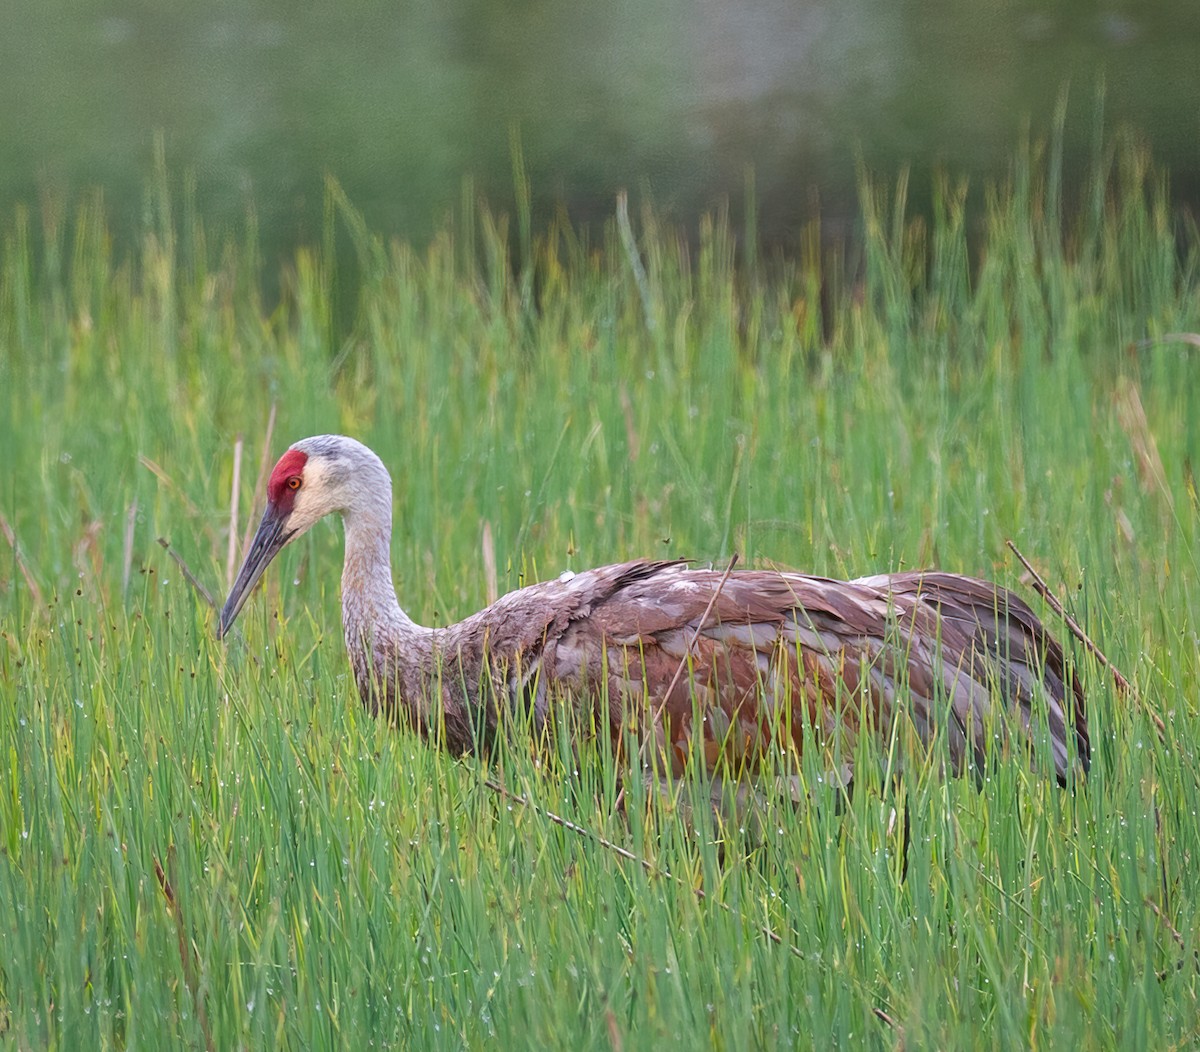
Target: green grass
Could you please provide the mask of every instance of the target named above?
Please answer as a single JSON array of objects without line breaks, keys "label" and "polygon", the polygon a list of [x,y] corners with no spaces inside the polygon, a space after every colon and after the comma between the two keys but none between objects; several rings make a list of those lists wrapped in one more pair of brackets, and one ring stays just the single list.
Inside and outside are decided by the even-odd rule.
[{"label": "green grass", "polygon": [[[947,182],[931,223],[906,218],[902,187],[864,187],[862,263],[737,263],[732,232],[713,220],[689,244],[650,215],[633,218],[647,273],[639,289],[615,226],[590,244],[563,226],[535,241],[470,203],[426,252],[376,239],[331,188],[328,238],[286,268],[280,305],[263,304],[254,236],[219,246],[160,189],[149,197],[144,245],[133,260],[114,260],[100,206],[10,219],[0,263],[0,510],[16,544],[0,543],[0,1043],[16,1048],[255,1047],[726,1047],[1193,1047],[1199,1039],[1200,577],[1195,466],[1200,460],[1200,350],[1166,335],[1200,331],[1200,239],[1169,213],[1157,176],[1133,146],[1100,156],[1093,185],[1065,207],[1052,157],[1018,154],[1008,183],[974,199]],[[1073,647],[1089,693],[1096,760],[1088,782],[1070,794],[1005,764],[981,787],[914,769],[899,787],[868,784],[849,804],[772,811],[761,839],[731,831],[722,861],[708,833],[635,792],[628,820],[611,814],[612,771],[593,763],[577,778],[538,771],[520,747],[503,759],[502,777],[541,805],[523,809],[486,789],[482,765],[441,756],[362,713],[344,659],[337,598],[341,531],[323,526],[283,555],[240,621],[245,641],[215,642],[213,614],[156,539],[162,537],[215,594],[226,589],[235,440],[243,435],[238,536],[256,511],[258,463],[301,436],[335,429],[369,442],[394,471],[397,532],[392,555],[402,602],[419,621],[442,624],[485,602],[484,523],[494,537],[500,587],[635,555],[684,555],[847,575],[926,565],[993,577],[1030,595],[1003,543],[1014,538],[1139,691],[1123,699],[1093,659]],[[899,881],[890,813],[907,801],[913,826],[910,872]],[[642,856],[650,870],[552,822],[547,808]],[[361,280],[352,294],[329,262],[338,239],[353,245]]]}]

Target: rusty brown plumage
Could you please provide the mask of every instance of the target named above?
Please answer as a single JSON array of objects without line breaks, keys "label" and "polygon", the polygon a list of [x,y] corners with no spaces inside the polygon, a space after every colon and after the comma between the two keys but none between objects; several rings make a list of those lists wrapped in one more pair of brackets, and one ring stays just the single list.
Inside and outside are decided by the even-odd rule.
[{"label": "rusty brown plumage", "polygon": [[[286,511],[272,500],[221,616],[223,635],[274,552],[325,514],[341,512],[347,532],[342,594],[347,646],[361,695],[369,708],[397,714],[454,751],[473,751],[497,736],[516,714],[540,728],[567,707],[580,722],[608,732],[619,751],[630,732],[659,763],[678,775],[695,763],[715,773],[751,778],[771,751],[797,754],[813,742],[841,742],[842,756],[850,756],[863,733],[886,738],[899,718],[909,722],[922,742],[944,741],[954,770],[981,769],[990,753],[1048,756],[1048,771],[1064,784],[1090,757],[1084,698],[1059,645],[1024,601],[992,583],[942,572],[900,573],[843,581],[774,570],[711,571],[676,561],[641,560],[592,569],[514,591],[459,623],[435,629],[418,626],[399,608],[390,574],[391,492],[389,475],[370,449],[342,436],[322,436],[297,443],[281,460],[272,484],[288,503]],[[1043,735],[1048,743],[1040,754],[1032,743]]]}]

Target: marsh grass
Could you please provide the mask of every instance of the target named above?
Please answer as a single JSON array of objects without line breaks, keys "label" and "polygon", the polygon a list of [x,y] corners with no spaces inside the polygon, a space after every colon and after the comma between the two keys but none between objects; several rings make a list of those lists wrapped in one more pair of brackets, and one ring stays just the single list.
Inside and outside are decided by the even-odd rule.
[{"label": "marsh grass", "polygon": [[[742,267],[731,229],[714,218],[687,241],[649,214],[631,217],[646,274],[636,278],[616,224],[592,243],[563,224],[536,238],[470,201],[424,252],[376,238],[332,186],[326,242],[287,264],[277,305],[263,302],[253,234],[217,246],[196,214],[159,187],[148,197],[145,239],[134,259],[114,259],[100,203],[10,218],[0,262],[0,444],[0,511],[0,1035],[15,1047],[659,1047],[1192,1047],[1198,1034],[1198,515],[1193,467],[1200,458],[1200,358],[1170,334],[1200,331],[1196,228],[1174,216],[1145,156],[1126,142],[1101,154],[1088,192],[1066,207],[1052,155],[1021,151],[1006,183],[983,192],[945,183],[926,222],[907,215],[903,187],[864,183],[861,266],[826,269],[819,252]],[[213,615],[156,540],[161,537],[217,595],[227,587],[228,531],[244,532],[259,463],[300,435],[345,431],[373,445],[394,473],[397,528],[392,557],[402,602],[419,621],[445,624],[485,602],[490,554],[500,588],[627,556],[682,555],[843,575],[928,565],[996,578],[1029,594],[1003,544],[1012,536],[1138,689],[1125,699],[1091,658],[1073,648],[1088,693],[1095,754],[1088,782],[1067,793],[1003,761],[981,781],[942,778],[899,737],[847,800],[769,810],[757,831],[715,826],[694,783],[663,797],[631,781],[625,815],[613,813],[618,779],[603,754],[546,765],[518,744],[488,764],[458,761],[372,720],[359,708],[343,655],[337,598],[340,530],[322,526],[282,556],[227,647],[213,640]],[[361,279],[353,293],[330,265],[335,239],[353,244]],[[229,522],[234,442],[244,437],[239,522]],[[553,821],[550,811],[636,854],[643,866]],[[912,823],[907,876],[899,880],[897,815]],[[537,805],[523,806],[486,788],[490,777]],[[803,778],[815,788],[823,771],[810,757]]]}]

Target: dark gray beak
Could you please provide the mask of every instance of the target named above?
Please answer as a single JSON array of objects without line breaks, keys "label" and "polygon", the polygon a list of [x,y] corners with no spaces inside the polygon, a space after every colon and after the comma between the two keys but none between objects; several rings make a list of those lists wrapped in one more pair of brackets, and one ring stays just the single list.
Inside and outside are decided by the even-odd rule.
[{"label": "dark gray beak", "polygon": [[217,639],[223,638],[228,632],[258,580],[277,553],[281,550],[297,531],[285,530],[287,518],[279,515],[274,506],[268,505],[243,563],[220,615],[217,631]]}]

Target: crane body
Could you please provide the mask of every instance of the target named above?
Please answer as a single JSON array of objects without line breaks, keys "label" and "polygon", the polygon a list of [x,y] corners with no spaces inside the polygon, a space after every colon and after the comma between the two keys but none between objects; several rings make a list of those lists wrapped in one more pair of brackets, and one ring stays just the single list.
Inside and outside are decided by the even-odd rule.
[{"label": "crane body", "polygon": [[1090,748],[1083,693],[1067,666],[1062,648],[1022,599],[990,582],[943,572],[902,572],[845,581],[776,570],[713,571],[676,560],[638,560],[591,569],[515,590],[460,622],[436,629],[417,625],[399,606],[391,574],[392,496],[390,474],[371,449],[345,436],[318,436],[297,442],[283,455],[270,477],[266,511],[220,617],[218,635],[226,633],[275,553],[327,514],[341,514],[345,530],[342,606],[346,645],[360,695],[370,711],[401,719],[455,753],[476,751],[495,739],[517,715],[542,728],[568,705],[580,724],[606,728],[618,753],[630,733],[642,743],[642,756],[678,775],[697,762],[709,772],[752,780],[770,749],[797,755],[813,740],[841,742],[842,756],[850,756],[862,733],[885,739],[897,718],[909,719],[921,742],[944,740],[953,769],[981,771],[989,755],[1023,754],[1063,785],[1089,766]]}]

